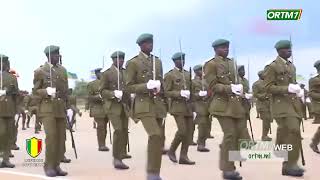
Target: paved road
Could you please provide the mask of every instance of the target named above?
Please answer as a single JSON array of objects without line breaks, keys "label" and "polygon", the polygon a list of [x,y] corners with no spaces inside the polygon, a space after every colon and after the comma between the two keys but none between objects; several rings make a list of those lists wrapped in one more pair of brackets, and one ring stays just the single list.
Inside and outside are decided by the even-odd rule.
[{"label": "paved road", "polygon": [[[97,151],[96,131],[92,127],[92,119],[89,118],[86,112],[84,116],[78,119],[77,131],[75,133],[76,142],[79,158],[75,159],[71,146],[69,133],[67,136],[67,149],[66,156],[72,159],[72,164],[62,164],[62,168],[69,172],[69,176],[59,179],[90,180],[145,180],[146,147],[147,141],[147,136],[140,123],[136,124],[130,121],[130,136],[131,154],[133,158],[125,161],[131,168],[125,171],[115,170],[112,165],[112,152],[101,152]],[[196,161],[196,166],[184,166],[171,163],[167,156],[163,156],[162,170],[161,174],[164,180],[192,180],[197,179],[206,180],[221,179],[221,173],[218,168],[218,148],[222,138],[222,133],[217,121],[213,119],[213,126],[212,133],[216,138],[208,140],[207,145],[212,151],[208,153],[198,153],[195,146],[191,147],[189,155],[191,159]],[[320,156],[312,152],[309,147],[310,140],[318,125],[312,125],[310,120],[304,122],[305,130],[303,144],[305,155],[307,172],[303,178],[292,178],[281,176],[281,162],[270,162],[252,161],[244,163],[242,167],[238,168],[245,180],[266,180],[275,179],[279,180],[296,179],[316,180],[320,179]],[[33,159],[26,153],[26,139],[35,136],[35,137],[44,139],[43,131],[38,135],[34,135],[33,128],[23,131],[19,130],[18,144],[20,147],[20,151],[14,151],[15,158],[11,161],[18,166],[14,169],[0,169],[0,180],[15,179],[24,180],[37,179],[58,179],[56,178],[45,178],[42,167],[34,167],[34,163],[28,164],[28,159]],[[176,126],[172,117],[168,116],[166,123],[166,145],[168,148],[176,130]],[[256,119],[254,110],[251,115],[256,139],[259,139],[261,135],[261,120]],[[273,134],[271,136],[275,139],[276,123],[272,123]],[[43,152],[36,158],[41,161],[44,157],[44,147]],[[111,147],[108,136],[107,138],[108,146]],[[198,136],[196,131],[195,136]]]}]

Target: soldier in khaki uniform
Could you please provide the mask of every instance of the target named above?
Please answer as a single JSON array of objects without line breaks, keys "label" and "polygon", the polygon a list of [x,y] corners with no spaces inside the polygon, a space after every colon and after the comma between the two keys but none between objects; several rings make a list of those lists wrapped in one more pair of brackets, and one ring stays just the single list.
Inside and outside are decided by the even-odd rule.
[{"label": "soldier in khaki uniform", "polygon": [[[315,118],[318,120],[320,120],[320,60],[319,60],[315,62],[314,66],[317,70],[317,75],[309,80],[309,94],[311,98],[312,106],[314,113]],[[312,140],[312,142],[310,145],[311,149],[315,152],[320,154],[320,152],[317,146],[320,142],[320,126],[319,126]]]},{"label": "soldier in khaki uniform", "polygon": [[72,117],[70,123],[72,131],[74,131],[73,129],[73,125],[75,125],[76,121],[76,115],[77,113],[80,117],[82,116],[82,112],[80,110],[77,106],[77,98],[74,94],[73,96],[73,91],[71,87],[68,92],[69,97],[68,98],[69,103],[71,112],[72,112]]},{"label": "soldier in khaki uniform", "polygon": [[97,124],[97,130],[98,150],[101,151],[109,151],[109,149],[106,145],[107,127],[108,119],[104,111],[103,106],[103,101],[102,97],[100,93],[100,87],[101,81],[100,83],[101,75],[101,68],[97,68],[96,70],[95,68],[95,74],[97,79],[89,83],[88,83],[87,87],[88,91],[88,97],[90,112],[90,117],[93,117],[94,119]]},{"label": "soldier in khaki uniform", "polygon": [[128,114],[130,95],[125,91],[124,87],[125,83],[124,79],[125,75],[125,69],[122,67],[124,62],[125,53],[120,51],[115,51],[111,56],[113,63],[110,68],[103,72],[100,82],[100,89],[104,104],[104,110],[108,118],[111,122],[114,130],[113,137],[113,164],[116,169],[128,169],[128,166],[122,162],[122,159],[127,158],[131,158],[131,156],[127,155],[127,151],[126,149],[128,141]]},{"label": "soldier in khaki uniform", "polygon": [[7,56],[0,54],[0,58],[2,59],[2,63],[0,64],[2,67],[2,71],[0,76],[2,80],[0,92],[0,153],[3,153],[2,157],[3,159],[0,165],[0,168],[13,168],[16,166],[10,162],[9,158],[12,145],[10,138],[10,133],[15,130],[12,128],[10,124],[14,124],[14,116],[16,115],[17,107],[17,96],[19,91],[18,86],[17,80],[15,76],[8,72],[10,68],[10,64],[9,59]]},{"label": "soldier in khaki uniform", "polygon": [[31,94],[28,98],[23,101],[25,101],[25,105],[27,110],[27,128],[29,128],[30,119],[31,119],[34,114],[35,118],[35,134],[38,134],[41,129],[41,125],[42,123],[38,115],[39,108],[39,104],[41,99],[40,97],[35,95],[36,94]]},{"label": "soldier in khaki uniform", "polygon": [[224,39],[215,40],[212,45],[216,54],[214,58],[210,60],[206,63],[204,68],[205,78],[209,86],[209,94],[213,94],[212,100],[209,106],[209,111],[211,115],[215,116],[218,120],[224,134],[222,143],[220,145],[220,169],[223,173],[222,174],[224,179],[240,180],[242,178],[239,173],[235,169],[234,161],[229,161],[229,151],[234,150],[238,150],[239,142],[240,138],[248,136],[247,122],[246,117],[246,111],[243,106],[243,96],[245,95],[243,92],[243,85],[239,84],[236,67],[234,61],[228,58],[227,58],[229,51],[229,41]]},{"label": "soldier in khaki uniform", "polygon": [[29,104],[31,97],[29,96],[32,96],[28,93],[24,98],[23,100],[24,106],[26,110],[26,118],[24,122],[23,120],[23,127],[29,128],[30,126],[30,116],[28,108],[29,108],[28,105],[29,107],[28,103]]},{"label": "soldier in khaki uniform", "polygon": [[159,119],[157,115],[157,108],[159,108],[158,103],[162,102],[163,86],[162,88],[163,78],[162,63],[160,59],[151,54],[153,47],[153,34],[143,34],[138,37],[136,42],[140,47],[141,51],[139,54],[127,62],[126,71],[126,87],[129,94],[136,94],[131,104],[132,104],[131,111],[132,115],[131,116],[136,122],[141,121],[148,135],[147,173],[147,180],[161,180],[160,172],[162,157],[163,141],[164,137],[162,131],[163,119]]},{"label": "soldier in khaki uniform", "polygon": [[301,98],[302,104],[301,102],[302,106],[301,109],[302,107],[303,119],[306,120],[307,120],[307,106],[306,102],[307,94],[308,93],[306,89],[305,90],[305,85],[301,83],[300,86],[300,87],[304,92],[304,97],[303,102]]},{"label": "soldier in khaki uniform", "polygon": [[195,162],[188,159],[188,151],[190,143],[190,139],[192,139],[193,120],[192,115],[192,107],[190,96],[190,85],[191,81],[190,76],[190,72],[184,70],[185,54],[181,52],[179,53],[175,53],[172,57],[173,62],[174,60],[175,68],[166,73],[164,79],[164,83],[165,97],[170,98],[169,111],[174,117],[178,129],[172,142],[170,148],[168,152],[169,159],[173,162],[177,162],[175,151],[181,143],[181,149],[180,153],[179,164],[195,165]]},{"label": "soldier in khaki uniform", "polygon": [[[85,113],[88,109],[90,112],[89,102],[88,98],[86,98],[85,107]],[[96,125],[97,126],[95,121],[93,119],[93,128],[96,129]]]},{"label": "soldier in khaki uniform", "polygon": [[266,91],[264,84],[264,71],[260,71],[258,72],[259,80],[254,83],[252,88],[254,97],[257,99],[256,106],[259,114],[262,121],[262,134],[261,139],[264,141],[270,141],[273,139],[272,138],[268,136],[268,132],[269,132],[272,120],[271,111],[271,98],[270,94],[267,94]]},{"label": "soldier in khaki uniform", "polygon": [[25,118],[22,119],[22,130],[26,130],[26,128],[29,128],[28,119],[29,121],[28,110],[28,105],[27,105],[30,100],[30,96],[28,92],[26,92],[26,94],[24,96],[23,100],[23,104],[25,111]]},{"label": "soldier in khaki uniform", "polygon": [[202,152],[207,152],[211,151],[209,149],[205,147],[207,138],[209,138],[211,129],[210,127],[211,123],[211,118],[209,118],[209,112],[208,110],[210,98],[207,91],[208,90],[208,86],[207,82],[203,78],[203,70],[202,65],[198,65],[193,68],[195,75],[194,79],[192,81],[192,87],[193,99],[192,99],[194,107],[195,115],[196,115],[194,120],[198,125],[198,138],[197,145],[198,143],[197,151]]},{"label": "soldier in khaki uniform", "polygon": [[288,161],[283,162],[282,173],[283,175],[292,176],[303,176],[304,170],[297,165],[298,160],[301,146],[300,124],[302,120],[302,107],[300,99],[303,95],[304,92],[296,82],[296,69],[292,62],[288,61],[291,56],[291,42],[287,40],[281,40],[276,43],[275,47],[278,53],[278,57],[268,66],[265,69],[265,73],[264,80],[266,91],[272,95],[272,114],[278,125],[277,134],[277,142],[281,144],[290,144],[293,146],[293,150],[288,152]]},{"label": "soldier in khaki uniform", "polygon": [[67,71],[63,66],[59,64],[59,60],[61,57],[58,46],[51,45],[45,48],[44,52],[49,60],[43,66],[35,70],[34,77],[34,86],[33,93],[40,98],[39,111],[37,115],[41,118],[43,123],[46,136],[45,141],[46,145],[44,170],[46,175],[50,177],[61,176],[66,176],[67,172],[63,171],[60,167],[60,161],[63,160],[65,151],[66,129],[66,117],[68,90],[68,82]]}]

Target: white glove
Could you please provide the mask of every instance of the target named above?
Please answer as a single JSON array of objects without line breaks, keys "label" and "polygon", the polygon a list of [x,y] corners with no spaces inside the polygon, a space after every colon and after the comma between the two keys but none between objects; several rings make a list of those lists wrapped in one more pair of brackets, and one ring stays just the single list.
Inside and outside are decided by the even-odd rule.
[{"label": "white glove", "polygon": [[189,99],[190,97],[190,91],[188,90],[181,90],[180,93],[181,96],[186,98]]},{"label": "white glove", "polygon": [[28,113],[30,111],[26,110],[25,109],[24,113]]},{"label": "white glove", "polygon": [[122,99],[123,93],[122,91],[116,90],[114,92],[114,96],[119,99]]},{"label": "white glove", "polygon": [[67,114],[69,121],[71,121],[73,116],[73,110],[71,109],[67,109]]},{"label": "white glove", "polygon": [[253,95],[249,93],[245,93],[245,98],[249,100],[252,99]]},{"label": "white glove", "polygon": [[243,85],[241,84],[231,84],[231,89],[234,94],[238,95],[242,95],[243,93]]},{"label": "white glove", "polygon": [[197,115],[197,113],[195,112],[193,112],[193,120],[195,120]]},{"label": "white glove", "polygon": [[48,87],[46,89],[48,95],[51,96],[55,96],[56,92],[56,88]]},{"label": "white glove", "polygon": [[159,80],[149,80],[147,84],[147,89],[152,90],[153,89],[157,89],[157,91],[160,91],[161,83]]},{"label": "white glove", "polygon": [[297,94],[300,93],[301,88],[300,87],[298,84],[289,84],[288,88],[288,92],[291,93]]},{"label": "white glove", "polygon": [[6,95],[6,90],[0,90],[0,96],[2,96]]},{"label": "white glove", "polygon": [[306,99],[306,103],[311,103],[311,100],[308,96]]},{"label": "white glove", "polygon": [[207,96],[207,91],[199,91],[199,96],[202,97]]},{"label": "white glove", "polygon": [[301,88],[299,93],[297,93],[297,97],[302,98],[300,97],[304,97],[304,90],[302,89]]},{"label": "white glove", "polygon": [[160,92],[161,88],[161,84],[160,80],[155,80],[156,87],[157,91],[157,93]]}]

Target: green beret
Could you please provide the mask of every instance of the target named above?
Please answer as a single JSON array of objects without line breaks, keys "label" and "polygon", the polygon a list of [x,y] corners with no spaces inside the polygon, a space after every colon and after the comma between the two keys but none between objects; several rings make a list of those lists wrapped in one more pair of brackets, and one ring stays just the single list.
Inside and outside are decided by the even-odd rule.
[{"label": "green beret", "polygon": [[212,47],[216,47],[222,45],[223,45],[231,43],[227,40],[225,39],[219,39],[215,40],[212,44]]},{"label": "green beret", "polygon": [[277,42],[274,47],[277,49],[282,49],[291,48],[291,42],[288,40],[281,40]]},{"label": "green beret", "polygon": [[93,71],[95,71],[95,73],[97,73],[101,71],[103,69],[101,68],[97,68]]},{"label": "green beret", "polygon": [[202,65],[197,65],[193,67],[193,70],[196,71],[202,69]]},{"label": "green beret", "polygon": [[175,53],[172,57],[172,59],[173,61],[178,60],[182,60],[180,59],[184,60],[185,58],[185,53],[181,52],[179,52]]},{"label": "green beret", "polygon": [[139,45],[148,40],[153,40],[153,35],[148,33],[143,33],[145,34],[142,34],[137,38],[136,43]]},{"label": "green beret", "polygon": [[315,69],[316,68],[320,66],[320,60],[317,60],[314,64]]},{"label": "green beret", "polygon": [[264,73],[263,69],[262,71],[260,71],[258,72],[258,76],[262,76]]},{"label": "green beret", "polygon": [[2,56],[2,60],[8,60],[10,58],[8,56],[1,54],[0,55],[0,59]]},{"label": "green beret", "polygon": [[51,45],[49,46],[48,46],[44,49],[44,53],[47,54],[57,52],[59,52],[60,47],[59,46]]},{"label": "green beret", "polygon": [[120,59],[120,57],[123,58],[125,57],[125,53],[121,51],[117,51],[111,54],[111,56],[112,59],[119,57]]}]

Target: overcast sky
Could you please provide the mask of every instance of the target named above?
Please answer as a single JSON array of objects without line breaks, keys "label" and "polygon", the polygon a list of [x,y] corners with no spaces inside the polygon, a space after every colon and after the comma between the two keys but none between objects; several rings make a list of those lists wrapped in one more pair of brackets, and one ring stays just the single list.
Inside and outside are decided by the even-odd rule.
[{"label": "overcast sky", "polygon": [[[308,78],[310,73],[314,71],[313,65],[314,61],[320,59],[320,38],[318,34],[320,25],[317,9],[320,3],[316,1],[268,0],[269,1],[251,0],[236,1],[232,0],[120,0],[24,0],[0,0],[0,53],[5,54],[10,58],[12,66],[20,74],[19,83],[20,89],[32,89],[33,71],[46,61],[43,51],[46,46],[51,44],[60,45],[63,58],[63,64],[69,71],[75,73],[81,78],[88,79],[90,70],[102,66],[102,57],[106,57],[106,66],[110,66],[110,54],[117,49],[126,52],[126,59],[130,59],[138,53],[139,49],[135,42],[139,35],[146,32],[154,34],[155,39],[154,53],[159,56],[160,50],[165,72],[172,68],[171,56],[179,50],[178,39],[182,39],[182,48],[186,55],[186,67],[202,63],[214,55],[210,44],[217,38],[228,38],[231,42],[231,57],[235,53],[239,64],[246,64],[250,58],[250,81],[257,80],[257,73],[267,61],[273,60],[276,56],[276,52],[273,47],[276,41],[282,39],[288,39],[292,34],[294,62],[297,67],[297,72]],[[297,21],[266,21],[266,9],[293,8],[303,9],[301,20]]]}]

